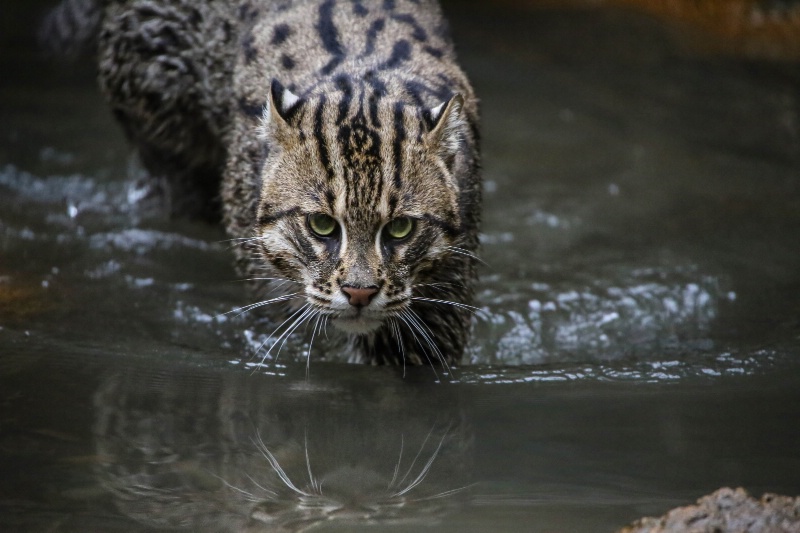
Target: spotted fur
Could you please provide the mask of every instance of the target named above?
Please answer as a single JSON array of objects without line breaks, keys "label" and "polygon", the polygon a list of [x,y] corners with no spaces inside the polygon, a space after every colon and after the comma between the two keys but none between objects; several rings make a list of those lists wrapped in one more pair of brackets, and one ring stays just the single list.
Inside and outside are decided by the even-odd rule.
[{"label": "spotted fur", "polygon": [[[470,331],[480,205],[477,102],[467,78],[457,64],[446,23],[435,0],[258,0],[193,2],[189,0],[107,0],[99,44],[101,84],[113,108],[142,153],[147,166],[179,184],[177,198],[188,196],[193,182],[208,188],[221,173],[222,219],[229,234],[241,243],[236,248],[238,270],[253,281],[253,291],[266,302],[286,292],[288,320],[285,332],[306,320],[329,321],[350,336],[361,359],[374,363],[445,364],[460,360]],[[315,233],[309,221],[322,214],[335,220],[335,230],[327,236]],[[410,220],[411,232],[401,238],[391,237],[390,228]],[[264,278],[282,278],[278,284]]]},{"label": "spotted fur", "polygon": [[[467,79],[457,65],[445,23],[435,2],[416,0],[369,2],[324,0],[312,2],[251,3],[242,8],[251,15],[242,36],[233,89],[240,104],[233,126],[223,190],[226,226],[234,237],[257,237],[239,249],[239,266],[254,278],[272,275],[302,282],[305,303],[351,335],[365,359],[375,363],[447,363],[460,359],[468,336],[480,199],[475,98]],[[309,228],[308,215],[321,212],[337,220],[337,234],[322,239]],[[386,224],[400,217],[412,218],[414,227],[409,237],[397,241],[386,236]],[[367,306],[354,306],[348,302],[347,287],[378,289]],[[251,113],[267,100],[263,113]],[[253,154],[262,155],[255,170]]]}]

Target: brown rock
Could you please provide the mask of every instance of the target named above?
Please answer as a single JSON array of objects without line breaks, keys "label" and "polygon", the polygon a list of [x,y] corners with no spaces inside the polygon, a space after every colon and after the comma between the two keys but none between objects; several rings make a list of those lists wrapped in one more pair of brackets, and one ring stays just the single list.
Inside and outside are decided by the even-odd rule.
[{"label": "brown rock", "polygon": [[795,498],[766,493],[758,500],[754,499],[743,489],[722,488],[711,494],[700,498],[696,505],[676,508],[659,518],[643,518],[622,529],[617,533],[800,533],[800,496]]}]

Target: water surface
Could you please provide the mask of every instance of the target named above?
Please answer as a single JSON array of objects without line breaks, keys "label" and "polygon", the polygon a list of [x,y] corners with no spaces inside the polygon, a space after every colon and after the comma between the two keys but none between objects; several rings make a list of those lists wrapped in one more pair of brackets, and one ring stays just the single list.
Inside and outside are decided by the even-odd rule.
[{"label": "water surface", "polygon": [[[13,531],[267,530],[433,529],[443,531],[612,531],[641,515],[662,513],[724,485],[743,486],[756,495],[768,491],[800,495],[800,319],[800,183],[798,179],[800,95],[796,65],[692,53],[674,32],[654,20],[622,11],[529,10],[448,3],[459,52],[482,100],[485,189],[482,266],[474,339],[463,364],[451,372],[363,367],[341,363],[348,355],[334,339],[310,341],[311,329],[265,355],[273,325],[230,311],[250,302],[232,267],[230,244],[219,227],[167,218],[96,91],[89,65],[57,65],[39,57],[29,40],[37,6],[12,9],[19,22],[0,42],[0,296],[0,529]],[[279,479],[277,464],[303,496]],[[323,502],[315,496],[312,479],[322,484]],[[337,512],[335,502],[356,500]]]}]

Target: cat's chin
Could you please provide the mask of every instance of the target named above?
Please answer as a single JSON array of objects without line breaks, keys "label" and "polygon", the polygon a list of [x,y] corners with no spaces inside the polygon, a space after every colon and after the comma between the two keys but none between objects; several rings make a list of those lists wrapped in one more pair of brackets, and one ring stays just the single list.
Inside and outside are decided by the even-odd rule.
[{"label": "cat's chin", "polygon": [[350,334],[359,335],[367,334],[375,331],[381,326],[382,321],[377,319],[360,316],[356,316],[352,317],[339,317],[332,320],[331,322],[334,326],[343,331]]}]

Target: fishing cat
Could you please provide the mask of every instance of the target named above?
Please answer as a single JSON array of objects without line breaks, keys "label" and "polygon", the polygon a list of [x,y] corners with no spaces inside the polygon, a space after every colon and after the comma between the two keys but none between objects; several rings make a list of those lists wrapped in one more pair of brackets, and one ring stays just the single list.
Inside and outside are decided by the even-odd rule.
[{"label": "fishing cat", "polygon": [[329,322],[349,335],[361,359],[376,364],[448,364],[461,358],[470,330],[481,200],[477,99],[457,61],[444,18],[435,0],[259,0],[194,2],[186,0],[65,0],[64,4],[100,6],[98,50],[100,87],[151,173],[168,178],[174,211],[207,212],[220,190],[222,219],[236,245],[237,269],[251,281],[259,307],[274,303],[286,306],[286,320],[275,333],[279,340],[309,321],[316,331]]}]

